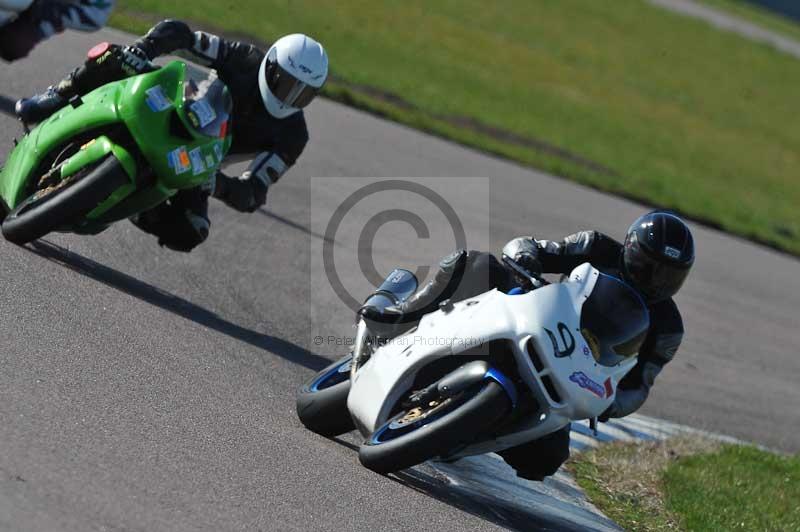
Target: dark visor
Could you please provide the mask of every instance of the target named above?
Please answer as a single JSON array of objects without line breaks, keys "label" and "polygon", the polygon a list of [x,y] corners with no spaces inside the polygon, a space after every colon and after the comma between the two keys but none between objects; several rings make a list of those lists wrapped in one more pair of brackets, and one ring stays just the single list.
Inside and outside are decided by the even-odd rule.
[{"label": "dark visor", "polygon": [[688,275],[689,270],[686,266],[656,259],[643,250],[638,242],[633,242],[632,246],[641,248],[635,251],[624,254],[624,265],[628,276],[640,291],[653,301],[673,296],[681,287]]},{"label": "dark visor", "polygon": [[308,105],[318,93],[320,88],[311,86],[299,80],[290,73],[281,67],[275,59],[267,58],[265,72],[266,82],[269,89],[275,97],[285,105],[291,106],[297,108],[302,108]]}]

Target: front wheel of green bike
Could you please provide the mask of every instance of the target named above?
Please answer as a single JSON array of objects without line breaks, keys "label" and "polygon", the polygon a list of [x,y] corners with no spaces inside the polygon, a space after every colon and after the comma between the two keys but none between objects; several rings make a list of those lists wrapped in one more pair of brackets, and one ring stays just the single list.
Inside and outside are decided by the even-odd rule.
[{"label": "front wheel of green bike", "polygon": [[6,239],[17,244],[24,244],[40,238],[53,231],[79,221],[94,209],[120,187],[131,182],[119,161],[113,156],[109,156],[80,170],[74,174],[55,183],[49,183],[44,179],[38,177],[35,191],[8,214],[2,224],[2,233]]}]

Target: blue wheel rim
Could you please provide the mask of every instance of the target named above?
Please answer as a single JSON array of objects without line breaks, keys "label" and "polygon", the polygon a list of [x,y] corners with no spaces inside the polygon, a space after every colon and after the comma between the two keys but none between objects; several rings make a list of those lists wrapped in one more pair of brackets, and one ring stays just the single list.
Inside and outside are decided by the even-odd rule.
[{"label": "blue wheel rim", "polygon": [[333,367],[316,378],[309,387],[310,391],[315,392],[326,389],[348,380],[350,376],[350,363],[353,357],[348,357]]}]

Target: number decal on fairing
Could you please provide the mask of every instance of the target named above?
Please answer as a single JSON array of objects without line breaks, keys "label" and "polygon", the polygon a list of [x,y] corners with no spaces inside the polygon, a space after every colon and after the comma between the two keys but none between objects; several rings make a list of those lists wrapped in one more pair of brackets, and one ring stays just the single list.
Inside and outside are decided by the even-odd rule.
[{"label": "number decal on fairing", "polygon": [[566,357],[571,355],[575,349],[576,343],[574,337],[566,324],[559,322],[557,327],[560,337],[560,339],[564,346],[562,350],[560,348],[558,340],[553,332],[546,328],[545,329],[553,345],[555,357]]}]

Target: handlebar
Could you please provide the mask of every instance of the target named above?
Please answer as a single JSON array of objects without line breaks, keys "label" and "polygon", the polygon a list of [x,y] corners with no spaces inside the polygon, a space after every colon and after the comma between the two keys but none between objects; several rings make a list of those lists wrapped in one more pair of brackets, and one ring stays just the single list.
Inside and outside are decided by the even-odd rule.
[{"label": "handlebar", "polygon": [[546,280],[537,275],[533,274],[524,268],[508,256],[503,255],[502,259],[505,264],[512,269],[530,284],[532,289],[537,289],[549,284]]}]

